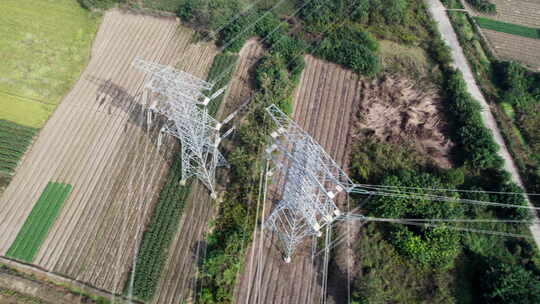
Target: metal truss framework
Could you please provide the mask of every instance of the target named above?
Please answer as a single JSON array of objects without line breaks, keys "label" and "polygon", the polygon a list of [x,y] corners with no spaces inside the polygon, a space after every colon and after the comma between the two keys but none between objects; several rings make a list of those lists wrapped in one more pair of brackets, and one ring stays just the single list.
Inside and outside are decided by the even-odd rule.
[{"label": "metal truss framework", "polygon": [[185,72],[174,69],[168,66],[148,62],[137,58],[132,64],[137,68],[151,74],[151,78],[145,85],[145,92],[143,104],[148,107],[148,124],[152,124],[152,113],[164,116],[167,120],[161,131],[158,140],[158,147],[162,142],[163,133],[179,138],[181,143],[182,169],[182,181],[183,185],[188,178],[195,176],[210,190],[213,198],[217,197],[215,188],[216,180],[216,168],[220,166],[229,166],[218,148],[221,141],[220,132],[222,124],[209,115],[207,108],[209,102],[223,93],[226,88],[221,88],[208,98],[205,93],[212,91],[214,85]]},{"label": "metal truss framework", "polygon": [[265,223],[265,228],[276,233],[283,244],[284,253],[286,263],[290,262],[292,255],[297,247],[308,236],[321,236],[321,228],[331,224],[342,214],[334,202],[335,197],[341,192],[350,192],[355,191],[356,186],[347,175],[312,137],[303,130],[292,120],[275,106],[271,105],[266,110],[277,126],[277,131],[272,133],[273,143],[266,151],[268,157],[272,162],[277,170],[281,170],[285,177],[282,198]]}]

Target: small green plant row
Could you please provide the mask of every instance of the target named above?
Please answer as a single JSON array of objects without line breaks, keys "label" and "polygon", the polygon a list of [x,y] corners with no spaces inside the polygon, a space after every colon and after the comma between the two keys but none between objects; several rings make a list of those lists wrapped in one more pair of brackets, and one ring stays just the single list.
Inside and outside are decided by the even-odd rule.
[{"label": "small green plant row", "polygon": [[32,262],[39,249],[60,211],[63,204],[72,190],[72,185],[55,182],[49,182],[43,191],[19,232],[5,255],[13,258],[28,262]]},{"label": "small green plant row", "polygon": [[136,263],[136,271],[134,274],[134,286],[133,295],[143,300],[150,300],[153,296],[159,281],[160,275],[167,258],[172,239],[177,230],[179,221],[184,209],[186,199],[190,191],[190,185],[180,186],[181,174],[181,161],[179,153],[173,162],[168,174],[165,185],[162,189],[156,206],[149,223],[144,233],[137,258]]},{"label": "small green plant row", "polygon": [[536,28],[532,28],[520,25],[498,21],[482,17],[474,17],[478,25],[482,28],[519,36],[536,39],[540,39],[540,29]]},{"label": "small green plant row", "polygon": [[[161,190],[159,198],[149,224],[144,233],[137,258],[136,272],[134,274],[134,287],[133,294],[140,299],[149,300],[154,296],[162,270],[167,258],[171,241],[178,228],[178,224],[191,188],[191,184],[180,186],[181,174],[181,156],[178,152],[174,159],[165,184]],[[235,66],[239,57],[234,54],[218,54],[214,59],[207,78],[211,81],[215,81],[214,89],[210,94],[228,84],[234,73]],[[209,108],[209,114],[215,116],[224,98],[223,94],[212,102]]]},{"label": "small green plant row", "polygon": [[13,173],[15,168],[16,168],[20,159],[31,143],[37,131],[37,129],[26,127],[4,120],[0,120],[0,170],[9,173]]},{"label": "small green plant row", "polygon": [[477,10],[481,12],[493,14],[497,13],[496,12],[496,5],[493,3],[487,0],[465,0],[469,3]]},{"label": "small green plant row", "polygon": [[0,120],[0,130],[2,131],[7,130],[12,132],[16,132],[20,134],[23,133],[28,133],[33,134],[37,132],[37,129],[20,125],[14,123],[6,120]]}]

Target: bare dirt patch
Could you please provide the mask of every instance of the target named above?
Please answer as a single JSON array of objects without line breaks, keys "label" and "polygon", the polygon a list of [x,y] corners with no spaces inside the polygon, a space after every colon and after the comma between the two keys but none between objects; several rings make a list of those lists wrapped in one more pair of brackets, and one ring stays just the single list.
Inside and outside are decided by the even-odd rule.
[{"label": "bare dirt patch", "polygon": [[406,144],[433,160],[437,165],[443,168],[451,168],[450,151],[453,145],[444,133],[446,125],[441,115],[441,102],[435,87],[421,88],[411,80],[404,77],[394,76],[383,76],[382,78],[362,82],[361,95],[362,100],[359,104],[357,121],[355,123],[355,131],[353,135],[356,140],[360,141],[364,138],[374,138],[380,141],[398,144]]}]

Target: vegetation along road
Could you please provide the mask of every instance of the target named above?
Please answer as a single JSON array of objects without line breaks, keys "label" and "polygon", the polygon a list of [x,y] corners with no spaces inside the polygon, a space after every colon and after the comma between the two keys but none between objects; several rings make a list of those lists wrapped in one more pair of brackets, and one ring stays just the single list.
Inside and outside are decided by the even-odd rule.
[{"label": "vegetation along road", "polygon": [[[484,110],[482,113],[483,123],[492,131],[495,141],[500,146],[499,155],[505,160],[505,169],[511,174],[513,182],[524,188],[516,166],[507,149],[496,122],[485,99],[477,85],[474,77],[455,33],[447,15],[446,10],[442,3],[438,0],[425,0],[433,19],[437,22],[437,27],[443,38],[450,47],[453,60],[456,68],[461,71],[466,82],[469,93],[478,101]],[[530,228],[537,246],[540,247],[540,224],[533,224]],[[528,199],[527,199],[529,206],[533,206]]]}]

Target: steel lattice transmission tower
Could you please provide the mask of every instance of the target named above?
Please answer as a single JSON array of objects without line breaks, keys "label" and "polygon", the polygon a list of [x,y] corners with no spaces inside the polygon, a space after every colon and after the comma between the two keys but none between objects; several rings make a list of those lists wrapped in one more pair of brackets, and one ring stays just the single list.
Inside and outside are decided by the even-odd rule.
[{"label": "steel lattice transmission tower", "polygon": [[209,102],[224,92],[226,88],[221,88],[208,98],[205,93],[212,91],[214,85],[185,72],[177,70],[167,66],[136,59],[132,64],[137,68],[150,74],[151,78],[145,85],[144,99],[143,104],[148,107],[148,124],[152,123],[152,113],[161,115],[167,119],[166,123],[161,130],[158,140],[158,146],[161,145],[163,134],[171,135],[179,139],[181,143],[182,171],[182,181],[183,185],[188,178],[195,176],[210,190],[213,198],[217,197],[215,186],[216,182],[216,168],[220,166],[228,166],[227,162],[218,149],[221,139],[220,132],[222,124],[212,117],[208,112],[207,106]]},{"label": "steel lattice transmission tower", "polygon": [[333,201],[339,193],[344,191],[348,193],[354,190],[355,185],[347,175],[312,137],[303,130],[292,120],[275,106],[271,105],[266,110],[277,126],[277,131],[272,133],[273,142],[266,152],[275,167],[270,174],[275,170],[280,170],[285,177],[281,200],[266,221],[265,228],[276,233],[283,244],[286,263],[290,262],[292,254],[301,242],[308,236],[321,236],[320,230],[325,226],[332,224],[342,213]]}]

